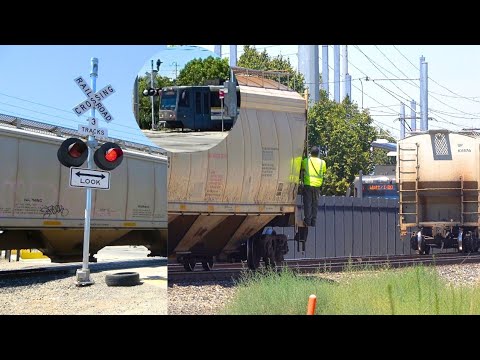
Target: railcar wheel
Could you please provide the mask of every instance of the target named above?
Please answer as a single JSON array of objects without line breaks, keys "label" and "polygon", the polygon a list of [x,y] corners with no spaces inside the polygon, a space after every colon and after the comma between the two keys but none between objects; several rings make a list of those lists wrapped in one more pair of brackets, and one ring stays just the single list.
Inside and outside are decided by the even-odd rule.
[{"label": "railcar wheel", "polygon": [[258,249],[256,245],[255,239],[254,237],[250,237],[247,241],[247,264],[250,270],[257,270],[260,265],[260,257],[258,254]]},{"label": "railcar wheel", "polygon": [[472,252],[478,252],[478,247],[479,245],[478,240],[477,238],[473,238],[472,241]]},{"label": "railcar wheel", "polygon": [[202,262],[202,266],[205,271],[210,271],[212,270],[214,265],[213,260],[213,258],[207,260]]},{"label": "railcar wheel", "polygon": [[464,253],[468,253],[472,252],[473,244],[473,240],[471,234],[466,234],[463,240],[463,251]]},{"label": "railcar wheel", "polygon": [[421,255],[428,255],[430,252],[430,246],[426,245],[425,239],[422,235],[422,238],[419,244],[418,245],[418,253]]},{"label": "railcar wheel", "polygon": [[274,269],[276,268],[276,264],[273,258],[269,257],[264,257],[263,259],[265,268],[268,269]]},{"label": "railcar wheel", "polygon": [[410,240],[410,245],[412,250],[417,250],[418,247],[417,238],[416,236],[412,236]]},{"label": "railcar wheel", "polygon": [[183,265],[185,270],[188,271],[194,271],[195,266],[196,264],[196,260],[193,258],[188,258],[184,260]]},{"label": "railcar wheel", "polygon": [[431,246],[425,245],[425,246],[423,254],[425,255],[429,255],[431,250]]}]

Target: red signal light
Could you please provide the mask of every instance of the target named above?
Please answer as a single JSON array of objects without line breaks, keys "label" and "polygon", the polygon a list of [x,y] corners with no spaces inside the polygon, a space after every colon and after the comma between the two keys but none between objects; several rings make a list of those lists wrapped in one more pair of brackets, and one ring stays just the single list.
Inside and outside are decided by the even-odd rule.
[{"label": "red signal light", "polygon": [[88,156],[88,148],[86,144],[81,139],[75,138],[68,138],[61,144],[57,152],[57,157],[61,164],[67,167],[76,167],[80,166],[84,163]]},{"label": "red signal light", "polygon": [[110,162],[114,162],[119,157],[123,155],[123,151],[119,148],[112,148],[108,150],[107,151],[105,154],[105,159]]},{"label": "red signal light", "polygon": [[123,150],[116,144],[111,142],[107,142],[102,145],[94,154],[94,160],[96,164],[100,169],[105,170],[112,170],[116,168],[116,167],[120,165],[123,159]]},{"label": "red signal light", "polygon": [[74,158],[78,158],[82,155],[85,150],[83,148],[82,150],[82,145],[79,143],[75,143],[71,145],[70,145],[68,149],[68,154]]}]

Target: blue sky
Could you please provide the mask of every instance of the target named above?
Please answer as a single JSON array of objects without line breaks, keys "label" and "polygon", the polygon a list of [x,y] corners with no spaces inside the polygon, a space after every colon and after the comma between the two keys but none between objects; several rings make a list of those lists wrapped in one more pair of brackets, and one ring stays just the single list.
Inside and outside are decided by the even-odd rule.
[{"label": "blue sky", "polygon": [[[104,104],[115,118],[109,125],[102,121],[99,126],[108,128],[110,136],[143,143],[151,144],[138,129],[132,111],[132,94],[133,82],[136,75],[150,69],[150,60],[160,58],[163,62],[160,69],[161,74],[175,78],[175,65],[166,46],[159,45],[77,46],[51,46],[39,45],[9,46],[1,45],[0,50],[0,113],[10,114],[73,128],[86,123],[87,114],[81,118],[77,117],[71,109],[86,98],[72,80],[80,75],[89,80],[90,57],[99,57],[99,77],[97,81],[97,90],[110,83],[117,92],[105,100]],[[480,91],[477,86],[480,81],[480,46],[381,45],[377,47],[372,45],[348,46],[349,62],[349,73],[352,77],[352,99],[361,107],[362,95],[360,78],[367,76],[371,79],[404,79],[406,74],[411,81],[393,80],[363,81],[363,107],[370,108],[376,125],[390,131],[395,137],[399,135],[398,113],[400,100],[406,103],[406,115],[410,115],[410,100],[415,99],[419,110],[418,66],[420,56],[424,55],[429,65],[429,104],[431,120],[428,127],[456,130],[466,127],[480,128]],[[266,49],[269,54],[274,56],[280,54],[289,57],[293,66],[297,67],[298,45],[255,45],[260,50]],[[198,53],[209,56],[215,45],[200,45],[210,51]],[[222,56],[229,57],[229,45],[223,45]],[[329,47],[330,65],[333,69],[333,49]],[[238,56],[242,54],[242,46],[238,45]],[[333,70],[330,70],[330,81],[333,81]],[[333,94],[333,82],[329,91]]]},{"label": "blue sky", "polygon": [[108,124],[100,117],[100,127],[108,128],[109,136],[146,144],[153,145],[140,131],[134,118],[132,104],[132,95],[134,80],[139,70],[153,54],[166,46],[48,46],[40,45],[38,46],[0,46],[0,112],[25,117],[31,119],[77,129],[79,124],[87,124],[88,112],[82,117],[75,116],[72,108],[87,98],[74,82],[74,78],[81,76],[90,81],[90,57],[97,57],[99,61],[99,75],[97,79],[97,91],[111,83],[116,92],[102,102],[114,117],[113,121]]},{"label": "blue sky", "polygon": [[[161,76],[166,76],[171,78],[175,78],[186,63],[196,58],[205,58],[210,56],[217,57],[213,50],[209,50],[202,46],[198,46],[186,45],[188,46],[174,47],[167,47],[157,52],[152,56],[151,60],[154,60],[154,69],[156,69],[156,63],[159,58],[161,61],[160,69],[159,71]],[[151,73],[151,62],[149,59],[139,71],[139,76],[144,76],[146,72]]]},{"label": "blue sky", "polygon": [[[410,117],[410,99],[417,101],[417,111],[419,111],[419,59],[422,54],[428,63],[429,81],[429,116],[435,119],[429,121],[429,129],[442,128],[457,130],[469,127],[480,128],[480,90],[478,85],[480,81],[480,46],[466,45],[437,46],[425,45],[357,45],[348,45],[349,73],[352,77],[352,99],[361,107],[362,100],[361,81],[357,79],[367,76],[371,79],[418,79],[413,81],[393,80],[380,80],[375,82],[363,80],[363,107],[371,109],[372,116],[376,125],[390,131],[395,137],[399,137],[399,123],[400,101],[406,102],[405,115]],[[280,54],[288,57],[295,69],[298,63],[298,45],[255,45],[258,50],[265,50],[272,56]],[[333,82],[333,47],[329,46],[329,62],[330,66],[329,81]],[[229,45],[222,45],[222,52],[224,57],[229,57]],[[330,94],[333,99],[333,83],[330,83]],[[213,51],[214,45],[201,45]],[[239,45],[237,52],[241,55],[243,46]],[[319,53],[322,57],[321,47]],[[343,86],[340,93],[343,94]]]}]

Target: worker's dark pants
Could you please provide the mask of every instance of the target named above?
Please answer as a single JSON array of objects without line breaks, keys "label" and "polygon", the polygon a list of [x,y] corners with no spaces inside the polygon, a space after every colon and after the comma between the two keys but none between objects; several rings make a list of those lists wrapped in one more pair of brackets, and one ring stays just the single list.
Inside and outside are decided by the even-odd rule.
[{"label": "worker's dark pants", "polygon": [[318,206],[318,201],[320,194],[320,188],[306,185],[304,187],[305,190],[303,195],[304,211],[305,218],[304,219],[306,226],[315,226],[316,222]]}]

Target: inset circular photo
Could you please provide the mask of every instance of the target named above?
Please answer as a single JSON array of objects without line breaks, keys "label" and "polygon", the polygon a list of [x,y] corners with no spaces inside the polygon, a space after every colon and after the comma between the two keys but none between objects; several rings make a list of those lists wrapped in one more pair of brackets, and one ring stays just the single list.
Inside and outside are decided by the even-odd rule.
[{"label": "inset circular photo", "polygon": [[202,47],[190,45],[186,46],[170,46],[160,51],[147,61],[139,72],[134,85],[133,107],[136,120],[145,135],[157,145],[172,153],[201,151],[209,149],[225,139],[235,123],[238,116],[241,102],[238,85],[227,58],[221,58],[213,52]]}]

